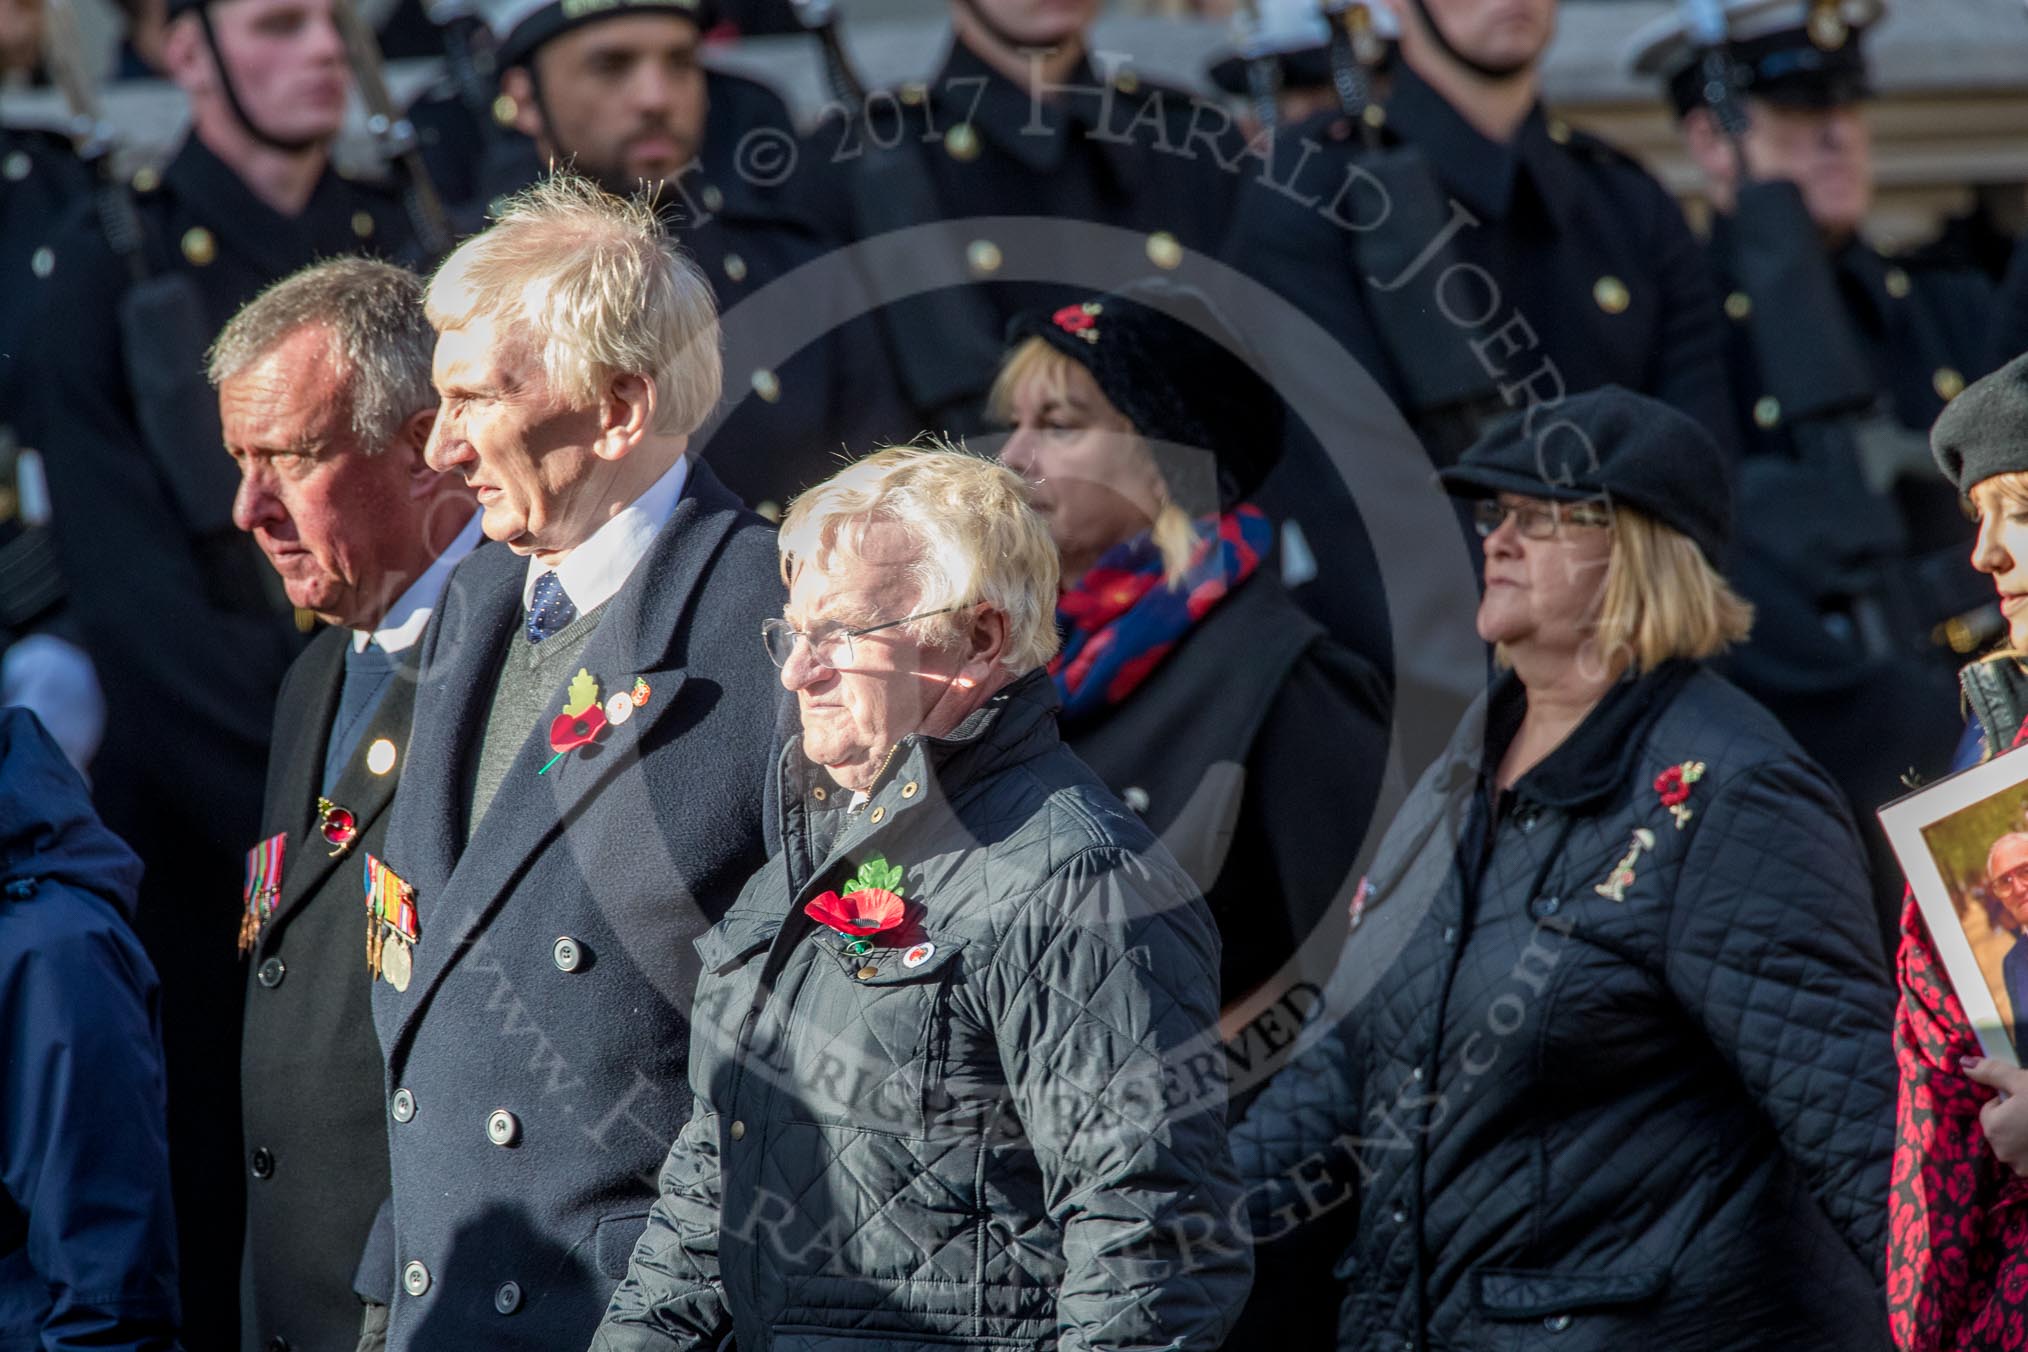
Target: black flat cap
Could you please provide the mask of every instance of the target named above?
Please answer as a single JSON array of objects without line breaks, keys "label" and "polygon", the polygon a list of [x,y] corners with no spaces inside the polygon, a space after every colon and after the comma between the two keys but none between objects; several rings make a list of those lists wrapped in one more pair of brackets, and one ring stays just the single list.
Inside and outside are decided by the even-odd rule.
[{"label": "black flat cap", "polygon": [[1931,447],[1938,464],[1963,496],[1978,483],[2001,473],[2028,472],[2028,354],[2024,354],[1973,383],[1948,403],[1931,430]]},{"label": "black flat cap", "polygon": [[[1744,92],[1769,102],[1796,107],[1831,108],[1870,98],[1870,75],[1863,49],[1864,32],[1884,13],[1884,0],[1723,0],[1728,35],[1728,54]],[[1701,51],[1689,30],[1687,17],[1677,9],[1636,32],[1630,43],[1634,74],[1662,77],[1679,116],[1707,103]]]},{"label": "black flat cap", "polygon": [[[1149,440],[1212,454],[1217,464],[1219,508],[1228,508],[1253,495],[1279,458],[1282,439],[1282,405],[1278,395],[1247,361],[1245,347],[1210,300],[1197,288],[1156,277],[1058,309],[1034,309],[1014,316],[1005,335],[1010,348],[1033,336],[1085,368],[1113,407]],[[1189,497],[1159,452],[1156,459],[1180,500]],[[1210,510],[1214,504],[1183,502],[1194,513]]]},{"label": "black flat cap", "polygon": [[713,27],[717,17],[715,0],[484,0],[479,8],[499,43],[494,60],[500,69],[529,63],[537,49],[556,37],[590,23],[645,14],[663,14],[692,21],[703,31]]},{"label": "black flat cap", "polygon": [[1533,410],[1532,427],[1528,413],[1514,413],[1492,427],[1452,466],[1439,472],[1439,482],[1456,497],[1491,497],[1503,492],[1559,501],[1603,501],[1636,509],[1690,538],[1716,567],[1724,559],[1732,518],[1729,466],[1715,439],[1699,423],[1669,404],[1610,384]]}]

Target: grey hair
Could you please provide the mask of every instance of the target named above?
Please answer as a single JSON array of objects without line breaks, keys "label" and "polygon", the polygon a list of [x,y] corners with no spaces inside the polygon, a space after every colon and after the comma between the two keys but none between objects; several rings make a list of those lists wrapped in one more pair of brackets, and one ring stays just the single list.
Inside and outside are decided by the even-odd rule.
[{"label": "grey hair", "polygon": [[224,327],[207,354],[207,376],[214,387],[246,371],[298,331],[315,325],[330,333],[329,355],[340,371],[348,403],[349,425],[361,452],[375,454],[391,441],[405,419],[438,403],[431,378],[435,336],[423,308],[423,280],[405,268],[372,259],[344,257],[313,264],[273,284],[244,306]]}]

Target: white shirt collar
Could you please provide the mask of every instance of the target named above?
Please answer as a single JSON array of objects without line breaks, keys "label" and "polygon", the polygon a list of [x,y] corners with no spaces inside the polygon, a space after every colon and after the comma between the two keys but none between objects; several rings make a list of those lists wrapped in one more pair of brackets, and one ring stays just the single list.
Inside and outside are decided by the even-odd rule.
[{"label": "white shirt collar", "polygon": [[[628,504],[567,555],[553,571],[579,616],[598,608],[615,595],[648,552],[655,537],[675,509],[687,479],[688,459],[686,454],[634,501]],[[531,556],[524,583],[523,609],[531,607],[536,580],[549,569]]]},{"label": "white shirt collar", "polygon": [[480,538],[482,512],[475,510],[470,519],[451,543],[410,585],[383,617],[380,625],[371,631],[352,630],[352,649],[362,653],[371,641],[390,654],[397,654],[412,646],[420,639],[455,565],[475,548]]}]

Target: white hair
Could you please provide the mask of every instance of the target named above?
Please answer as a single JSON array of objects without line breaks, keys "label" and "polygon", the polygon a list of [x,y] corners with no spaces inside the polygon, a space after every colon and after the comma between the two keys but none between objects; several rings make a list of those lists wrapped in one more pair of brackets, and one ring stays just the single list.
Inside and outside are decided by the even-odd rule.
[{"label": "white hair", "polygon": [[575,403],[595,405],[614,376],[635,375],[651,381],[656,393],[656,433],[686,436],[704,422],[721,395],[722,361],[715,301],[707,280],[671,240],[648,198],[619,199],[576,175],[556,173],[499,204],[492,227],[466,241],[446,259],[428,284],[427,319],[441,332],[486,317],[529,336],[552,390]]},{"label": "white hair", "polygon": [[[782,522],[779,543],[784,581],[790,582],[803,565],[828,570],[840,555],[855,555],[865,527],[882,523],[900,526],[917,548],[908,572],[917,587],[915,609],[932,612],[984,602],[1007,617],[1008,637],[1001,664],[1017,675],[1046,664],[1057,651],[1059,639],[1054,620],[1059,574],[1058,552],[1045,524],[1029,503],[1026,483],[1010,469],[960,447],[932,443],[885,449],[856,462],[798,496]],[[941,615],[913,621],[906,629],[917,642],[948,648],[960,632],[955,616]]]}]

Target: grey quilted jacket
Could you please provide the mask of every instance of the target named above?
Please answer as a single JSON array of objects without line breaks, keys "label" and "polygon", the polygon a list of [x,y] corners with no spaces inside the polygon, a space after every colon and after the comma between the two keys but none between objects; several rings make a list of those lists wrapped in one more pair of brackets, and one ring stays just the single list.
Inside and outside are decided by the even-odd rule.
[{"label": "grey quilted jacket", "polygon": [[[1524,1349],[1870,1352],[1887,1347],[1882,1279],[1895,1078],[1890,1028],[1894,1004],[1855,833],[1836,789],[1759,706],[1714,674],[1677,663],[1620,687],[1494,810],[1478,766],[1496,763],[1520,718],[1519,686],[1509,677],[1480,705],[1412,795],[1377,852],[1363,911],[1329,990],[1331,1004],[1352,1012],[1270,1084],[1232,1135],[1257,1238],[1299,1245],[1350,1210],[1358,1223],[1337,1265],[1343,1352],[1520,1352]],[[1699,761],[1679,821],[1655,786],[1661,773]]]},{"label": "grey quilted jacket", "polygon": [[[783,850],[748,886],[718,926],[703,937],[690,1058],[696,1113],[669,1151],[655,1207],[593,1346],[604,1351],[713,1347],[731,1330],[741,1352],[920,1352],[928,1348],[1215,1349],[1246,1296],[1252,1254],[1237,1237],[1243,1210],[1227,1145],[1217,1032],[1219,947],[1208,911],[1174,861],[1057,738],[1054,688],[1036,673],[1008,687],[946,739],[904,739],[866,802],[853,812],[810,776],[793,741],[780,761]],[[857,952],[803,909],[880,858],[901,871],[907,919]]]}]

